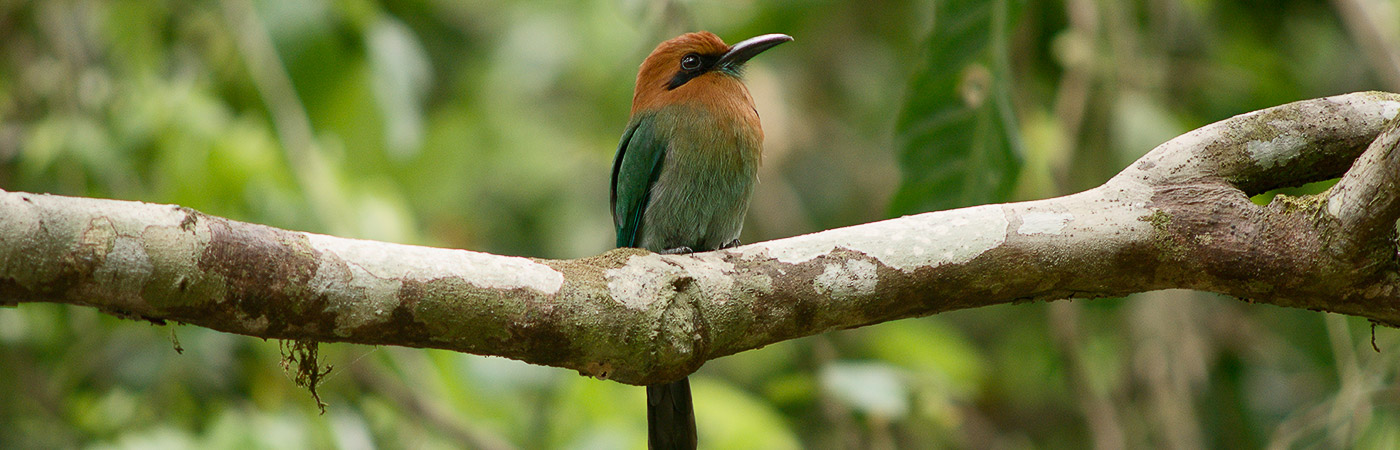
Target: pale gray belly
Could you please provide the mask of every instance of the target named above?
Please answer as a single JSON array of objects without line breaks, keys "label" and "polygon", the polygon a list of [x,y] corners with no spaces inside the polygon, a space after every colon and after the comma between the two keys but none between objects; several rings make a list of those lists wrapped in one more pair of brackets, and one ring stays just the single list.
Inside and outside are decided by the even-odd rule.
[{"label": "pale gray belly", "polygon": [[706,251],[718,249],[738,238],[756,180],[752,174],[744,174],[726,182],[704,170],[679,170],[665,172],[654,186],[639,229],[638,246],[654,251],[662,251],[686,246],[695,251]]}]

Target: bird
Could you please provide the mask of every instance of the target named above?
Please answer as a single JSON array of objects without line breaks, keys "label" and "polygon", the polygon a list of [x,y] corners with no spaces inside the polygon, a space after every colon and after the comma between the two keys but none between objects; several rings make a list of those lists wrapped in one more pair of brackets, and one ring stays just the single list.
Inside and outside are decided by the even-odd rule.
[{"label": "bird", "polygon": [[[763,133],[753,99],[741,79],[745,64],[754,56],[794,38],[784,34],[766,34],[729,45],[713,33],[701,31],[681,35],[661,43],[640,64],[628,123],[618,146],[612,169],[610,200],[618,247],[635,247],[669,255],[716,250],[735,246],[756,184],[762,150]],[[647,386],[648,447],[652,449],[695,449],[697,444],[695,419],[688,377],[671,382]]]}]

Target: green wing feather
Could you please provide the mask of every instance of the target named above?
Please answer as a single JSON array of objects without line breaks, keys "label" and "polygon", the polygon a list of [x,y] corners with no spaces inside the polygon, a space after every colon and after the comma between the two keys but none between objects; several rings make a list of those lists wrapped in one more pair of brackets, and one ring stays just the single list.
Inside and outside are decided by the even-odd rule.
[{"label": "green wing feather", "polygon": [[654,114],[635,118],[624,133],[615,157],[611,179],[611,203],[616,231],[616,246],[621,247],[635,247],[638,243],[638,234],[652,187],[661,173],[667,146],[656,133]]}]

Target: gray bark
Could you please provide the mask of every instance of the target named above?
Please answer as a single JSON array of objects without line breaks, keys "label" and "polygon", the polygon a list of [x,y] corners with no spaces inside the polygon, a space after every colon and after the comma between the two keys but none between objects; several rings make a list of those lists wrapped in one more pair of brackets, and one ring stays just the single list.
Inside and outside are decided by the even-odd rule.
[{"label": "gray bark", "polygon": [[[1165,142],[1098,188],[1064,197],[928,213],[699,254],[666,256],[628,248],[574,260],[546,260],[340,238],[233,221],[175,206],[0,191],[0,303],[49,302],[90,306],[112,314],[155,321],[172,320],[249,336],[447,349],[573,369],[583,374],[633,384],[653,384],[685,376],[710,359],[826,331],[1008,302],[1116,296],[1168,288],[1186,288],[1220,293],[1255,302],[1360,316],[1391,326],[1400,325],[1400,284],[1395,241],[1400,175],[1400,94],[1368,92],[1292,103],[1227,119]],[[1316,196],[1277,198],[1264,207],[1249,200],[1265,190],[1340,177],[1336,187]]]}]

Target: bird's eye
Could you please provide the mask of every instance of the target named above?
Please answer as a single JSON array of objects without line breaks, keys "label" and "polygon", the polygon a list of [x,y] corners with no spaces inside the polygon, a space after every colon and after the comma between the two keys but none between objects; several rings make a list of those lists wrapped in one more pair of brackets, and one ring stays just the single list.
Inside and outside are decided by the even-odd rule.
[{"label": "bird's eye", "polygon": [[689,71],[696,70],[700,68],[702,62],[700,57],[695,54],[687,54],[681,60],[681,69]]}]

